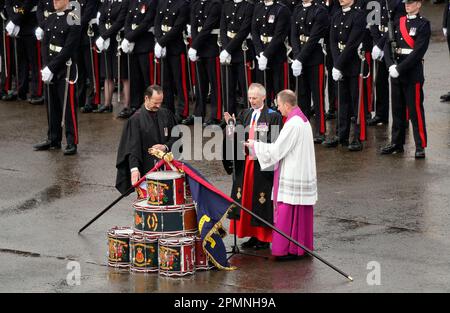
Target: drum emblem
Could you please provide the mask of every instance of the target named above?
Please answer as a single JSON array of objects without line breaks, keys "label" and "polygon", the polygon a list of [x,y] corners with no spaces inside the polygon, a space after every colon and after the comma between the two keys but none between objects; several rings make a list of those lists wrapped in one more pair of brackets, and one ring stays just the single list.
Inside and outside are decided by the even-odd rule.
[{"label": "drum emblem", "polygon": [[118,240],[110,239],[109,242],[109,258],[114,261],[121,260],[122,257],[124,253],[124,248],[128,246],[127,244]]},{"label": "drum emblem", "polygon": [[135,216],[135,225],[137,226],[142,224],[142,217],[136,213]]},{"label": "drum emblem", "polygon": [[148,192],[149,202],[153,204],[162,204],[167,203],[168,199],[166,195],[165,194],[165,190],[169,190],[169,185],[165,184],[159,182],[151,181],[149,182],[148,183]]},{"label": "drum emblem", "polygon": [[178,259],[179,253],[177,250],[166,247],[160,247],[160,267],[165,270],[172,270],[177,259]]},{"label": "drum emblem", "polygon": [[154,213],[150,213],[147,219],[147,224],[149,228],[149,230],[154,231],[158,228],[158,218],[156,214]]},{"label": "drum emblem", "polygon": [[140,248],[137,248],[136,259],[135,259],[137,263],[141,263],[144,262],[144,254],[142,252],[142,248],[138,247]]}]

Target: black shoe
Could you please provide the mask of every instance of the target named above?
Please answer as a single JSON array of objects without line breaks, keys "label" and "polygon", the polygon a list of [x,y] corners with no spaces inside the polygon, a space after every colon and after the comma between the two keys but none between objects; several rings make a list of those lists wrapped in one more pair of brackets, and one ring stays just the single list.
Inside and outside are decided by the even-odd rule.
[{"label": "black shoe", "polygon": [[220,121],[216,119],[210,118],[212,119],[210,119],[204,123],[203,122],[203,127],[206,127],[212,125],[219,125],[220,123]]},{"label": "black shoe", "polygon": [[289,255],[281,256],[276,256],[275,259],[277,261],[288,261],[295,260],[299,257],[297,255],[287,254]]},{"label": "black shoe", "polygon": [[402,153],[404,152],[404,150],[403,146],[398,145],[394,144],[389,144],[387,145],[381,149],[381,154],[385,155],[389,154],[393,154]]},{"label": "black shoe", "polygon": [[177,124],[181,124],[184,119],[185,121],[185,119],[182,115],[178,114],[177,115],[176,113],[175,118]]},{"label": "black shoe", "polygon": [[323,145],[328,148],[333,148],[338,146],[339,142],[339,138],[335,136],[334,137],[326,139],[326,140],[322,142],[322,146]]},{"label": "black shoe", "polygon": [[260,241],[255,237],[251,237],[249,240],[241,244],[241,247],[245,249],[248,248],[256,247],[254,246]]},{"label": "black shoe", "polygon": [[336,115],[335,111],[331,111],[329,110],[325,115],[326,120],[331,120],[336,119]]},{"label": "black shoe", "polygon": [[84,105],[86,106],[80,108],[80,111],[83,113],[90,113],[94,112],[94,107],[92,105],[88,104]]},{"label": "black shoe", "polygon": [[30,104],[36,105],[40,105],[44,103],[44,97],[31,97],[29,101]]},{"label": "black shoe", "polygon": [[377,116],[374,116],[372,119],[368,120],[367,125],[369,126],[373,126],[387,124],[387,121],[384,121],[381,117]]},{"label": "black shoe", "polygon": [[113,108],[112,105],[108,105],[108,106],[101,104],[103,105],[100,105],[96,111],[93,112],[98,113],[111,113],[113,112]]},{"label": "black shoe", "polygon": [[61,149],[61,143],[53,143],[49,140],[46,140],[42,142],[34,145],[33,146],[34,151],[41,151],[48,150]]},{"label": "black shoe", "polygon": [[321,144],[326,140],[325,135],[319,135],[315,137],[314,138],[314,143],[317,144]]},{"label": "black shoe", "polygon": [[77,146],[74,144],[68,144],[65,149],[64,151],[64,155],[73,155],[77,153]]},{"label": "black shoe", "polygon": [[425,149],[421,148],[416,148],[415,154],[415,158],[417,159],[421,159],[425,158]]},{"label": "black shoe", "polygon": [[192,115],[187,118],[183,120],[182,120],[181,124],[186,125],[193,125],[194,123],[194,116]]},{"label": "black shoe", "polygon": [[348,147],[348,150],[351,151],[355,152],[356,151],[360,151],[364,148],[363,147],[362,143],[358,140],[354,140]]},{"label": "black shoe", "polygon": [[263,242],[258,240],[258,241],[254,247],[255,250],[262,250],[269,249],[270,247],[270,243],[267,242]]},{"label": "black shoe", "polygon": [[125,108],[124,107],[120,113],[119,113],[117,117],[120,118],[126,119],[130,117],[132,114],[132,113],[131,109],[130,109],[126,107]]},{"label": "black shoe", "polygon": [[15,101],[17,98],[17,94],[13,93],[7,93],[9,94],[5,94],[2,98],[3,101]]}]

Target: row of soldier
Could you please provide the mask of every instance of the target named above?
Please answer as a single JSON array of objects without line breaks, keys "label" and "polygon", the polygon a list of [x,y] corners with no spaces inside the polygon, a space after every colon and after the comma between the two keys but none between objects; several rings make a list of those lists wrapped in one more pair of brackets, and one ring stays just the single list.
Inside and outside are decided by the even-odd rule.
[{"label": "row of soldier", "polygon": [[[422,62],[430,37],[429,22],[418,14],[421,1],[407,1],[417,7],[407,15],[402,0],[329,0],[279,0],[252,1],[248,0],[131,0],[77,1],[78,5],[60,0],[4,0],[3,9],[2,89],[6,100],[13,98],[25,99],[30,86],[31,103],[41,103],[45,81],[48,87],[49,134],[55,132],[37,150],[60,146],[61,138],[59,122],[63,118],[69,147],[67,155],[75,153],[78,139],[76,103],[82,107],[81,112],[112,112],[113,94],[117,85],[119,102],[124,106],[118,117],[129,118],[141,105],[143,92],[147,86],[157,83],[164,88],[164,105],[174,113],[178,123],[193,124],[194,117],[203,117],[205,125],[220,124],[224,110],[235,114],[239,95],[246,100],[248,84],[255,81],[264,85],[268,91],[268,105],[273,106],[273,97],[280,91],[288,88],[296,91],[302,109],[308,117],[314,120],[314,141],[333,148],[341,144],[353,151],[360,151],[366,136],[366,121],[370,125],[389,122],[389,75],[392,79],[393,117],[393,140],[382,153],[402,153],[407,119],[411,119],[419,155],[424,155],[426,136],[423,106],[423,73]],[[63,55],[68,67],[58,68],[62,77],[69,77],[68,83],[54,84],[54,73],[48,65],[51,59],[63,60]],[[331,118],[337,115],[336,135],[326,139],[326,115]],[[65,13],[70,19],[56,17],[57,22],[52,20],[57,2],[67,2]],[[368,16],[380,10],[379,23],[371,25]],[[190,96],[195,96],[194,113],[189,115]],[[63,31],[65,27],[79,33],[71,38]],[[16,76],[16,93],[7,92]],[[325,109],[325,90],[328,90],[328,115]],[[354,125],[353,138],[349,140],[352,121]],[[52,110],[59,97],[61,107]],[[59,116],[52,121],[53,111]]]}]

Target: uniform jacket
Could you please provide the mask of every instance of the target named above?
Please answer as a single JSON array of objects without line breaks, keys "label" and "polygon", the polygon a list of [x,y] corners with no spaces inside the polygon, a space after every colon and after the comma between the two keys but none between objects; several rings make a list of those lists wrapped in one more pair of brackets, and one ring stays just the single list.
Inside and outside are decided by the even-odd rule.
[{"label": "uniform jacket", "polygon": [[[195,0],[191,2],[191,15],[190,19],[192,42],[192,48],[197,50],[197,55],[200,57],[216,57],[219,55],[218,36],[222,5],[222,0]],[[214,34],[210,33],[214,31]]]},{"label": "uniform jacket", "polygon": [[158,4],[158,0],[130,0],[124,28],[125,35],[124,35],[127,40],[136,44],[132,52],[133,54],[144,53],[148,53],[154,49],[154,30],[153,25],[155,20],[156,8]]}]

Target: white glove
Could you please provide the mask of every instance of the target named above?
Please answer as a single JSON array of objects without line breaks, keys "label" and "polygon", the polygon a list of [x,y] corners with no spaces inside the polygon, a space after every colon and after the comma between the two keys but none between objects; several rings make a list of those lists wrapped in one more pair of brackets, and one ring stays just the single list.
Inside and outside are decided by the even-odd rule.
[{"label": "white glove", "polygon": [[162,57],[162,53],[163,47],[158,44],[160,43],[156,42],[155,45],[154,50],[155,56],[156,58],[160,58]]},{"label": "white glove", "polygon": [[258,61],[258,67],[260,71],[263,71],[267,69],[267,66],[268,60],[264,55],[262,51],[259,56],[260,57],[256,56],[256,57]]},{"label": "white glove", "polygon": [[398,78],[400,74],[399,73],[397,70],[397,65],[391,65],[389,68],[389,73],[392,78]]},{"label": "white glove", "polygon": [[121,44],[122,51],[127,54],[129,53],[129,48],[130,44],[128,40],[126,39],[124,39]]},{"label": "white glove", "polygon": [[447,28],[443,28],[443,33],[446,38],[447,36]]},{"label": "white glove", "polygon": [[35,35],[37,40],[40,41],[43,39],[44,35],[44,30],[42,28],[38,27],[35,31]]},{"label": "white glove", "polygon": [[105,44],[105,40],[100,36],[96,41],[96,43],[95,41],[97,47],[100,52],[101,52],[105,49],[104,44]]},{"label": "white glove", "polygon": [[188,51],[188,54],[189,58],[192,62],[196,62],[198,59],[197,52],[198,51],[192,48],[191,47]]},{"label": "white glove", "polygon": [[302,67],[302,63],[300,61],[296,60],[294,60],[291,66],[293,73],[294,76],[297,77],[301,75]]},{"label": "white glove", "polygon": [[231,54],[229,53],[225,50],[223,50],[220,54],[219,59],[220,57],[220,63],[223,64],[230,64],[231,62]]},{"label": "white glove", "polygon": [[108,49],[110,45],[110,38],[109,38],[105,40],[104,39],[104,43],[103,46],[104,50],[108,50]]},{"label": "white glove", "polygon": [[14,28],[13,32],[12,37],[17,37],[20,31],[20,26],[17,26],[17,24]]},{"label": "white glove", "polygon": [[166,56],[167,50],[165,46],[163,49],[162,47],[162,52],[161,56],[164,58]]},{"label": "white glove", "polygon": [[384,51],[380,49],[377,45],[375,45],[372,50],[371,56],[372,54],[372,59],[381,61],[383,59],[384,55]]},{"label": "white glove", "polygon": [[42,81],[45,83],[50,82],[52,80],[53,76],[53,74],[48,67],[45,67],[41,72],[42,77]]},{"label": "white glove", "polygon": [[333,67],[332,72],[332,74],[333,80],[338,81],[342,79],[343,77],[343,75],[341,71]]},{"label": "white glove", "polygon": [[6,30],[10,36],[12,36],[14,29],[17,26],[11,21],[10,20],[6,26]]},{"label": "white glove", "polygon": [[189,24],[186,25],[187,35],[189,37],[191,37],[191,25]]}]

